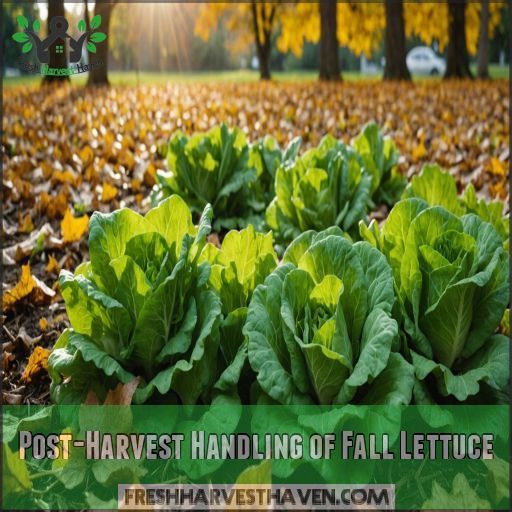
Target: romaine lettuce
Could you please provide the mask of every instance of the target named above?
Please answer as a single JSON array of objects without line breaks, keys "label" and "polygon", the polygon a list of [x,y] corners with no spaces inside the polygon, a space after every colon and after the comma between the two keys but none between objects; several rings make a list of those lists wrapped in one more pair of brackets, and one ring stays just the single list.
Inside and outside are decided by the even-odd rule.
[{"label": "romaine lettuce", "polygon": [[245,135],[239,128],[230,129],[223,124],[205,133],[197,133],[189,137],[178,131],[171,136],[166,155],[168,168],[168,172],[159,172],[157,175],[159,190],[155,200],[173,194],[178,194],[185,200],[194,214],[199,214],[207,204],[211,204],[216,214],[214,228],[218,230],[222,228],[244,227],[248,222],[247,218],[253,214],[249,206],[249,186],[256,181],[256,170],[248,165],[249,149]]},{"label": "romaine lettuce", "polygon": [[227,392],[238,387],[240,393],[247,398],[253,375],[248,379],[240,379],[247,359],[247,343],[242,332],[246,319],[248,306],[254,291],[277,266],[277,256],[273,248],[271,233],[265,234],[255,232],[254,226],[250,226],[241,231],[230,231],[224,239],[220,248],[208,243],[203,251],[202,258],[210,263],[211,267],[209,286],[220,296],[222,308],[222,319],[220,323],[220,352],[219,357],[222,361],[221,366],[224,370],[215,385],[215,389]]},{"label": "romaine lettuce", "polygon": [[413,368],[395,350],[398,346],[398,325],[390,315],[395,300],[391,270],[382,254],[366,242],[351,243],[343,237],[338,227],[320,233],[306,232],[295,240],[284,255],[283,263],[255,291],[249,307],[244,333],[248,338],[249,360],[263,391],[274,400],[283,404],[342,404],[355,401],[359,403],[409,403],[414,381]]},{"label": "romaine lettuce", "polygon": [[398,172],[397,167],[399,157],[399,153],[393,140],[387,137],[383,137],[379,129],[378,125],[372,122],[367,124],[362,130],[360,134],[355,138],[352,144],[361,157],[365,168],[372,176],[371,196],[374,203],[378,205],[385,204],[392,207],[399,199],[405,187],[406,182],[406,178]]},{"label": "romaine lettuce", "polygon": [[493,201],[487,202],[483,199],[478,199],[473,184],[469,184],[462,195],[458,195],[455,179],[447,172],[442,170],[438,165],[430,164],[424,166],[419,176],[414,176],[403,193],[403,198],[420,198],[424,200],[431,206],[442,206],[452,213],[459,216],[469,213],[473,213],[479,216],[483,221],[491,223],[506,244],[508,244],[509,232],[509,217],[503,213],[504,205],[501,201]]},{"label": "romaine lettuce", "polygon": [[365,172],[359,155],[352,149],[328,135],[320,143],[318,147],[310,150],[293,162],[285,163],[278,168],[275,181],[276,197],[269,206],[266,213],[267,223],[273,231],[277,242],[287,244],[303,232],[309,230],[321,231],[332,226],[338,226],[346,231],[357,225],[358,221],[366,216],[373,176]]},{"label": "romaine lettuce", "polygon": [[251,202],[258,202],[255,206],[256,211],[264,210],[268,206],[275,196],[275,179],[277,170],[283,163],[292,162],[297,158],[301,143],[301,137],[294,138],[285,149],[281,149],[278,143],[274,137],[268,135],[250,146],[249,165],[257,170],[257,181],[252,186],[254,197],[250,198]]},{"label": "romaine lettuce", "polygon": [[198,262],[211,226],[212,208],[207,205],[197,228],[193,225],[191,213],[181,197],[171,196],[144,217],[126,208],[107,214],[95,213],[91,218],[89,232],[90,261],[79,266],[74,274],[62,270],[59,282],[72,328],[63,332],[49,358],[49,372],[52,379],[51,394],[57,403],[82,402],[91,388],[100,399],[119,382],[126,383],[139,376],[140,382],[134,397],[136,403],[144,402],[154,394],[164,395],[167,402],[195,403],[201,395],[207,395],[216,377],[221,305],[218,295],[207,286],[211,268],[207,262]]},{"label": "romaine lettuce", "polygon": [[[374,222],[368,227],[361,224],[361,234],[384,253],[393,271],[395,285],[399,297],[401,325],[406,335],[417,377],[421,382],[432,373],[438,392],[444,396],[452,396],[461,402],[478,393],[482,382],[499,391],[507,384],[509,372],[508,367],[509,340],[505,337],[495,334],[508,302],[509,275],[509,258],[502,245],[502,239],[493,226],[474,214],[458,216],[439,206],[430,207],[423,199],[413,198],[400,201],[392,210],[380,231]],[[446,196],[444,202],[451,200]]]}]

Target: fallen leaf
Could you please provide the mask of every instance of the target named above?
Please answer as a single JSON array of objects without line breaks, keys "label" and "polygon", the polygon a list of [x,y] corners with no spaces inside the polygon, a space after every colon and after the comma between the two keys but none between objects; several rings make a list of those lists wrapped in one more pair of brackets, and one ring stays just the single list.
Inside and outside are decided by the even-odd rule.
[{"label": "fallen leaf", "polygon": [[48,367],[48,358],[50,354],[50,350],[37,346],[34,350],[30,356],[26,367],[22,376],[22,380],[25,382],[30,383],[34,377],[38,375],[43,371],[47,371]]},{"label": "fallen leaf", "polygon": [[15,360],[15,355],[11,352],[15,349],[12,342],[7,342],[2,344],[2,367],[3,371],[6,371],[9,367],[11,362]]},{"label": "fallen leaf", "polygon": [[70,243],[80,241],[84,235],[88,228],[89,217],[86,215],[78,218],[74,217],[70,209],[68,209],[65,214],[63,219],[61,222],[61,231],[64,243]]},{"label": "fallen leaf", "polygon": [[82,162],[82,166],[87,167],[93,161],[94,157],[94,153],[91,147],[89,146],[85,146],[79,153],[79,157]]},{"label": "fallen leaf", "polygon": [[28,296],[32,291],[36,285],[35,281],[32,277],[29,264],[22,266],[22,273],[19,281],[13,288],[4,292],[2,300],[3,308],[4,311],[10,310],[15,306],[17,302]]},{"label": "fallen leaf", "polygon": [[55,171],[52,175],[52,182],[53,184],[58,183],[67,183],[73,185],[75,185],[77,181],[77,177],[73,171],[69,170],[63,171]]},{"label": "fallen leaf", "polygon": [[33,348],[35,346],[42,340],[42,334],[34,338],[27,333],[26,329],[22,326],[18,332],[14,343],[18,346],[22,344],[25,351],[30,352]]},{"label": "fallen leaf", "polygon": [[219,237],[217,233],[213,233],[207,236],[207,242],[210,243],[216,247],[220,249],[221,245]]},{"label": "fallen leaf", "polygon": [[15,262],[29,256],[37,245],[42,244],[43,248],[61,248],[63,244],[61,240],[55,237],[53,229],[49,223],[45,223],[38,231],[33,231],[28,238],[16,244],[6,248],[2,251],[3,257],[4,265],[9,265],[8,260]]},{"label": "fallen leaf", "polygon": [[20,225],[18,231],[22,233],[31,233],[34,229],[34,225],[30,213],[27,213],[20,222]]},{"label": "fallen leaf", "polygon": [[112,390],[108,392],[103,405],[130,405],[132,401],[133,396],[138,386],[140,380],[139,376],[128,383],[124,384],[120,383]]},{"label": "fallen leaf", "polygon": [[[125,384],[120,383],[113,389],[109,390],[105,398],[103,405],[130,405],[134,394],[140,381],[139,376]],[[100,401],[94,391],[90,389],[84,403],[87,405],[100,405]]]},{"label": "fallen leaf", "polygon": [[[18,394],[6,392],[2,392],[3,403],[7,404],[8,405],[18,405],[22,403],[23,397],[23,396]],[[5,486],[5,482],[4,480],[4,484]]]},{"label": "fallen leaf", "polygon": [[51,288],[47,286],[44,282],[37,278],[38,277],[33,276],[36,285],[31,294],[31,300],[37,305],[41,305],[50,303],[52,298],[56,295],[56,292]]},{"label": "fallen leaf", "polygon": [[117,195],[117,188],[114,186],[105,181],[104,180],[102,187],[102,196],[101,201],[104,203],[108,203],[114,199]]},{"label": "fallen leaf", "polygon": [[135,178],[133,178],[131,182],[131,187],[133,192],[135,193],[140,192],[141,188],[141,182],[139,179]]},{"label": "fallen leaf", "polygon": [[4,292],[2,302],[4,311],[8,311],[14,308],[17,303],[28,297],[34,304],[39,305],[49,302],[55,295],[55,291],[50,288],[43,282],[31,274],[30,265],[28,264],[22,266],[22,273],[19,281],[13,288]]},{"label": "fallen leaf", "polygon": [[490,166],[490,170],[491,174],[502,177],[505,177],[507,173],[508,167],[496,157],[492,157],[491,160]]},{"label": "fallen leaf", "polygon": [[47,273],[51,273],[57,275],[58,275],[61,269],[61,268],[58,262],[54,257],[50,255],[49,258],[48,264],[46,265],[45,270]]},{"label": "fallen leaf", "polygon": [[48,320],[45,318],[40,318],[39,322],[39,326],[42,331],[46,331],[48,328]]},{"label": "fallen leaf", "polygon": [[155,166],[151,163],[149,163],[144,173],[143,178],[144,184],[149,187],[152,187],[156,182],[156,171]]},{"label": "fallen leaf", "polygon": [[427,155],[427,151],[424,142],[424,136],[421,136],[419,144],[413,148],[411,157],[413,162],[416,162],[422,159]]}]

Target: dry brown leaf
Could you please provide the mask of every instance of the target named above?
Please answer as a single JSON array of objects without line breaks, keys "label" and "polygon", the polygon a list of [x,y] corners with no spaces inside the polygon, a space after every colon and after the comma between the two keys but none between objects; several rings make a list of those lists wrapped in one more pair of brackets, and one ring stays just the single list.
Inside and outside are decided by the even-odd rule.
[{"label": "dry brown leaf", "polygon": [[43,248],[62,248],[62,241],[55,237],[53,229],[49,223],[45,223],[38,231],[33,231],[29,237],[21,242],[6,248],[3,250],[4,264],[6,264],[6,258],[11,260],[14,262],[29,256],[33,251],[37,244],[41,244]]},{"label": "dry brown leaf", "polygon": [[63,171],[55,171],[52,175],[52,183],[67,183],[72,185],[76,185],[77,177],[74,172],[68,169],[69,170]]},{"label": "dry brown leaf", "polygon": [[131,182],[131,188],[134,193],[140,192],[141,188],[141,182],[139,179],[135,178],[133,178]]},{"label": "dry brown leaf", "polygon": [[2,396],[3,402],[4,403],[8,405],[19,405],[21,404],[23,400],[23,396],[19,394],[6,392],[2,392]]},{"label": "dry brown leaf", "polygon": [[413,162],[417,162],[422,159],[427,155],[427,152],[424,141],[424,136],[421,136],[420,141],[417,146],[414,147],[412,151],[412,160]]},{"label": "dry brown leaf", "polygon": [[27,332],[23,325],[19,330],[16,336],[15,342],[18,347],[21,343],[26,351],[31,351],[33,347],[37,345],[42,339],[42,335],[35,337],[30,336]]},{"label": "dry brown leaf", "polygon": [[213,244],[215,247],[220,248],[221,246],[220,240],[218,235],[217,233],[213,233],[207,236],[207,242]]},{"label": "dry brown leaf", "polygon": [[[113,389],[108,391],[103,405],[130,405],[134,394],[140,381],[140,377],[137,377],[127,384],[120,383]],[[88,393],[84,403],[87,405],[100,405],[101,403],[99,399],[91,388]]]},{"label": "dry brown leaf", "polygon": [[132,401],[133,396],[138,386],[140,381],[139,376],[130,382],[125,384],[120,383],[114,389],[109,391],[105,399],[104,405],[130,405]]},{"label": "dry brown leaf", "polygon": [[49,304],[56,293],[53,289],[47,286],[44,282],[33,276],[36,285],[32,291],[31,295],[31,299],[35,305],[40,305]]}]

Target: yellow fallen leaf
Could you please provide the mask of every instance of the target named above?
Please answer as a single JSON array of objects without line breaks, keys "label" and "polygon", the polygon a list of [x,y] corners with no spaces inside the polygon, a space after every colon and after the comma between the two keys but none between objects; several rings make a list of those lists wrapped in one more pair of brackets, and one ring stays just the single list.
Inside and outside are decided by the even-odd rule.
[{"label": "yellow fallen leaf", "polygon": [[76,175],[69,169],[65,171],[55,171],[52,175],[52,182],[55,183],[68,183],[72,185],[76,184]]},{"label": "yellow fallen leaf", "polygon": [[22,273],[19,282],[10,290],[4,292],[2,299],[2,303],[4,311],[8,310],[13,308],[17,302],[30,294],[36,285],[34,278],[32,277],[29,264],[22,266]]},{"label": "yellow fallen leaf", "polygon": [[39,320],[39,324],[40,328],[42,331],[46,331],[48,327],[48,323],[47,319],[43,317]]},{"label": "yellow fallen leaf", "polygon": [[499,183],[491,184],[489,187],[489,191],[491,195],[493,198],[497,198],[501,200],[505,200],[507,196],[508,190],[507,192],[506,182],[502,181],[497,182]]},{"label": "yellow fallen leaf", "polygon": [[131,181],[131,187],[133,192],[136,193],[140,192],[141,188],[141,181],[138,179],[137,178],[133,178]]},{"label": "yellow fallen leaf", "polygon": [[415,162],[423,158],[427,155],[427,151],[424,142],[424,137],[422,136],[418,145],[412,149],[412,160]]},{"label": "yellow fallen leaf", "polygon": [[102,197],[101,201],[105,203],[108,203],[114,199],[117,195],[117,188],[109,183],[105,181],[103,182],[102,191]]},{"label": "yellow fallen leaf", "polygon": [[48,162],[47,161],[43,161],[42,163],[41,161],[41,168],[43,173],[43,177],[46,179],[50,179],[52,175],[54,170],[52,165]]},{"label": "yellow fallen leaf", "polygon": [[57,196],[52,196],[46,192],[42,192],[39,197],[38,202],[38,210],[42,213],[46,213],[49,219],[53,219],[58,216],[63,217],[68,208],[68,197],[63,187],[58,193]]},{"label": "yellow fallen leaf", "polygon": [[24,233],[31,233],[34,229],[34,225],[31,217],[29,213],[27,213],[20,222],[19,228],[19,232]]},{"label": "yellow fallen leaf", "polygon": [[507,173],[507,169],[503,161],[502,163],[498,158],[492,156],[491,161],[490,168],[490,172],[495,175],[504,177]]},{"label": "yellow fallen leaf", "polygon": [[84,167],[87,166],[93,161],[94,157],[94,152],[90,146],[85,146],[79,153],[79,157]]},{"label": "yellow fallen leaf", "polygon": [[77,218],[74,217],[69,208],[68,208],[61,223],[61,231],[64,243],[70,243],[80,241],[84,235],[88,228],[89,217],[87,215]]},{"label": "yellow fallen leaf", "polygon": [[30,356],[26,367],[24,372],[22,376],[22,380],[28,383],[31,382],[33,377],[39,374],[43,370],[47,371],[48,367],[48,358],[50,354],[50,350],[37,346],[34,350]]},{"label": "yellow fallen leaf", "polygon": [[60,271],[60,266],[58,262],[54,257],[50,255],[48,263],[45,269],[46,272],[51,273],[58,275]]},{"label": "yellow fallen leaf", "polygon": [[149,163],[144,173],[143,180],[145,185],[149,187],[152,187],[156,182],[156,171],[155,166],[151,163]]}]

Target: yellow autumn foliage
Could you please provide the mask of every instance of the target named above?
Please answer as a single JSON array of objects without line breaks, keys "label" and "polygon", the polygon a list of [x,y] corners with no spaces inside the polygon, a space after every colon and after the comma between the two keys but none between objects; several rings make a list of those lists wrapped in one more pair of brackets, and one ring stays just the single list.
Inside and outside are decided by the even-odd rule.
[{"label": "yellow autumn foliage", "polygon": [[264,41],[266,37],[265,32],[272,33],[277,24],[278,18],[284,11],[284,4],[276,2],[257,2],[254,6],[250,3],[220,3],[206,3],[202,4],[195,22],[194,33],[203,40],[208,40],[212,30],[216,29],[221,19],[230,34],[230,38],[227,45],[232,52],[237,53],[244,51],[254,42],[254,20],[252,8],[256,9],[256,18],[258,29],[258,36],[260,41]]},{"label": "yellow autumn foliage", "polygon": [[11,289],[4,292],[2,299],[2,307],[4,311],[11,309],[19,301],[30,294],[36,285],[36,283],[31,274],[30,265],[28,264],[22,266],[22,271],[21,276],[17,284]]},{"label": "yellow autumn foliage", "polygon": [[[421,2],[404,2],[404,13],[406,37],[418,36],[426,45],[432,45],[435,40],[438,44],[441,52],[447,47],[449,39],[449,19],[447,3],[436,3],[420,1]],[[466,19],[466,41],[469,53],[473,55],[477,54],[480,23],[481,2],[468,2],[465,15]],[[492,38],[501,18],[501,12],[505,5],[505,2],[489,2],[489,38]]]},{"label": "yellow autumn foliage", "polygon": [[61,231],[64,243],[70,243],[80,241],[84,235],[88,228],[89,217],[87,215],[77,218],[73,215],[70,209],[68,208],[61,223]]},{"label": "yellow autumn foliage", "polygon": [[104,181],[102,187],[102,196],[101,201],[104,203],[108,203],[112,201],[117,195],[118,192],[116,186],[112,185],[106,181]]},{"label": "yellow autumn foliage", "polygon": [[37,346],[34,350],[30,356],[26,367],[24,372],[21,379],[29,384],[36,375],[43,371],[47,371],[48,367],[48,358],[50,354],[50,350]]},{"label": "yellow autumn foliage", "polygon": [[281,19],[281,33],[277,40],[277,48],[284,53],[290,51],[297,57],[302,56],[303,48],[305,42],[315,43],[319,41],[320,35],[320,21],[318,9],[318,5],[314,3],[301,3],[295,4],[286,4],[283,11]]},{"label": "yellow autumn foliage", "polygon": [[[316,43],[320,40],[320,20],[318,4],[313,2],[279,3],[260,2],[256,4],[260,40],[263,40],[263,30],[273,30],[276,20],[282,29],[276,43],[280,52],[291,52],[300,58],[305,42]],[[385,11],[383,2],[359,2],[354,0],[337,3],[337,36],[340,45],[348,48],[358,56],[363,54],[369,57],[380,48],[385,32]],[[232,37],[229,43],[230,49],[236,52],[245,50],[254,40],[254,30],[251,3],[206,3],[201,5],[195,27],[195,34],[204,40],[208,39],[212,30],[216,28],[221,18]],[[417,36],[427,45],[432,45],[435,40],[438,44],[440,51],[444,51],[448,43],[449,33],[448,7],[446,2],[404,2],[404,18],[407,37]],[[477,54],[480,25],[481,2],[468,2],[466,10],[466,37],[469,54]],[[492,37],[500,21],[505,2],[489,2],[489,37]],[[271,11],[276,10],[272,18]]]}]

